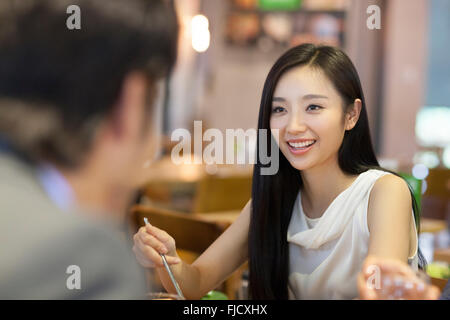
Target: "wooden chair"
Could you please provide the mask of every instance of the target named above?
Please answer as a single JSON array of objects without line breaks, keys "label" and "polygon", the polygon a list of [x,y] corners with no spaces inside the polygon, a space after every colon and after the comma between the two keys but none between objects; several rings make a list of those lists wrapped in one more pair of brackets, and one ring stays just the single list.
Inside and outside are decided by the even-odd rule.
[{"label": "wooden chair", "polygon": [[445,169],[438,168],[429,170],[429,174],[426,179],[427,183],[427,189],[423,196],[422,204],[423,212],[423,217],[434,219],[445,220],[450,222],[450,169]]},{"label": "wooden chair", "polygon": [[169,210],[153,207],[141,205],[137,205],[131,208],[132,221],[136,232],[144,223],[144,217],[147,217],[151,224],[159,228],[164,230],[174,238],[179,249],[185,250],[200,254],[208,248],[225,230],[225,225],[203,220],[196,217],[193,217],[186,213],[181,213]]},{"label": "wooden chair", "polygon": [[202,213],[235,210],[239,210],[243,208],[251,197],[252,180],[252,176],[234,176],[226,177],[208,176],[199,181],[193,207],[193,212],[200,212]]},{"label": "wooden chair", "polygon": [[[134,205],[130,211],[130,223],[132,230],[132,234],[136,233],[139,228],[144,225],[144,217],[147,217],[151,224],[167,232],[175,239],[177,247],[177,252],[184,262],[191,263],[202,253],[224,232],[228,225],[204,220],[200,218],[191,216],[187,213],[181,213],[159,208],[141,205]],[[243,270],[239,269],[220,287],[217,289],[226,293],[229,299],[235,299],[235,294],[236,284],[239,280]],[[149,281],[153,286],[158,285],[162,287],[157,275],[151,273]]]}]

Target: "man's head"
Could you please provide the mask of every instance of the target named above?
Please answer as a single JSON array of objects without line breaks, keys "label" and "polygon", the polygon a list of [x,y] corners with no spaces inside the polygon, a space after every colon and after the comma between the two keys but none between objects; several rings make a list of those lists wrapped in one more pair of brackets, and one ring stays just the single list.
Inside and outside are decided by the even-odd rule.
[{"label": "man's head", "polygon": [[[36,162],[48,162],[64,170],[75,171],[85,167],[96,168],[96,175],[109,177],[112,182],[124,185],[134,183],[135,170],[141,168],[145,160],[155,155],[158,136],[154,133],[154,103],[158,94],[158,84],[168,73],[176,60],[178,29],[175,13],[163,0],[60,0],[56,1],[36,0],[6,0],[11,2],[0,15],[0,135],[21,153]],[[66,9],[73,4],[80,8],[80,29],[70,30],[67,25],[67,19],[74,19],[73,12]]]}]

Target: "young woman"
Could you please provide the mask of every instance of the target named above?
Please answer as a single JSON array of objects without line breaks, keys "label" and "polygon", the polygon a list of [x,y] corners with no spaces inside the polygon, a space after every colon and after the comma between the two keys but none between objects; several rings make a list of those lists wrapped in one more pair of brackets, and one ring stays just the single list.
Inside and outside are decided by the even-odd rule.
[{"label": "young woman", "polygon": [[280,151],[279,170],[275,175],[261,175],[262,164],[258,156],[253,175],[252,199],[244,208],[238,219],[191,265],[180,261],[173,238],[165,232],[153,226],[142,227],[136,234],[134,250],[138,260],[144,267],[156,267],[166,289],[171,292],[175,291],[163,267],[159,253],[165,253],[183,292],[187,298],[197,299],[220,284],[245,261],[249,260],[250,282],[249,294],[252,299],[350,299],[358,297],[357,278],[367,255],[409,262],[417,268],[418,254],[417,234],[418,212],[414,197],[406,182],[396,174],[380,168],[372,147],[364,97],[356,69],[343,51],[333,47],[304,44],[289,50],[278,59],[270,71],[265,83],[260,107],[258,129],[271,129],[272,134],[265,142],[269,151],[271,143],[277,143]]}]

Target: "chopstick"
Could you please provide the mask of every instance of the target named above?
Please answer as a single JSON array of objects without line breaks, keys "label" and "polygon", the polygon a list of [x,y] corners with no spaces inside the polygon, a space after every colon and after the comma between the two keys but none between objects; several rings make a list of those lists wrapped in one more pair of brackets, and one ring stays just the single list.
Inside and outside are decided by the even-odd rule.
[{"label": "chopstick", "polygon": [[[166,270],[168,273],[173,285],[174,285],[175,288],[177,293],[181,298],[185,299],[184,295],[183,295],[181,290],[170,268],[167,262],[166,258],[164,254],[160,253],[164,265]],[[144,216],[144,221],[147,226],[149,223],[147,218],[145,217]]]}]

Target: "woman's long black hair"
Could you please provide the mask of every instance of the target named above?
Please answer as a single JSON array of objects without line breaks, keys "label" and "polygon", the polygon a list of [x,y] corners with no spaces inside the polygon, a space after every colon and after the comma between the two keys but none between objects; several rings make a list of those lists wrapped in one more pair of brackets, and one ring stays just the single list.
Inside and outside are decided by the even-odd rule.
[{"label": "woman's long black hair", "polygon": [[[259,153],[260,143],[260,135],[258,135],[257,152],[257,161],[254,167],[252,191],[252,209],[248,243],[249,259],[249,294],[252,299],[288,299],[289,252],[287,238],[287,232],[295,200],[302,185],[300,171],[291,166],[282,153],[279,154],[279,171],[273,175],[261,175],[261,168],[265,166],[261,162]],[[290,49],[279,58],[271,69],[265,82],[260,107],[258,123],[258,129],[270,130],[270,119],[273,94],[278,81],[283,73],[292,68],[307,65],[323,72],[333,84],[342,97],[345,108],[351,107],[356,99],[361,99],[362,107],[358,121],[352,130],[346,131],[338,153],[338,162],[340,167],[345,173],[356,175],[371,169],[377,169],[387,171],[398,176],[398,174],[380,167],[373,149],[370,134],[365,101],[359,77],[353,64],[346,54],[338,48],[327,46],[318,46],[311,44],[303,44]],[[419,210],[411,188],[408,183],[411,193],[412,203],[416,225],[419,229]],[[419,249],[419,266],[424,267],[425,261]],[[266,140],[267,145],[266,150],[271,150],[270,145],[275,140],[271,137]]]}]

